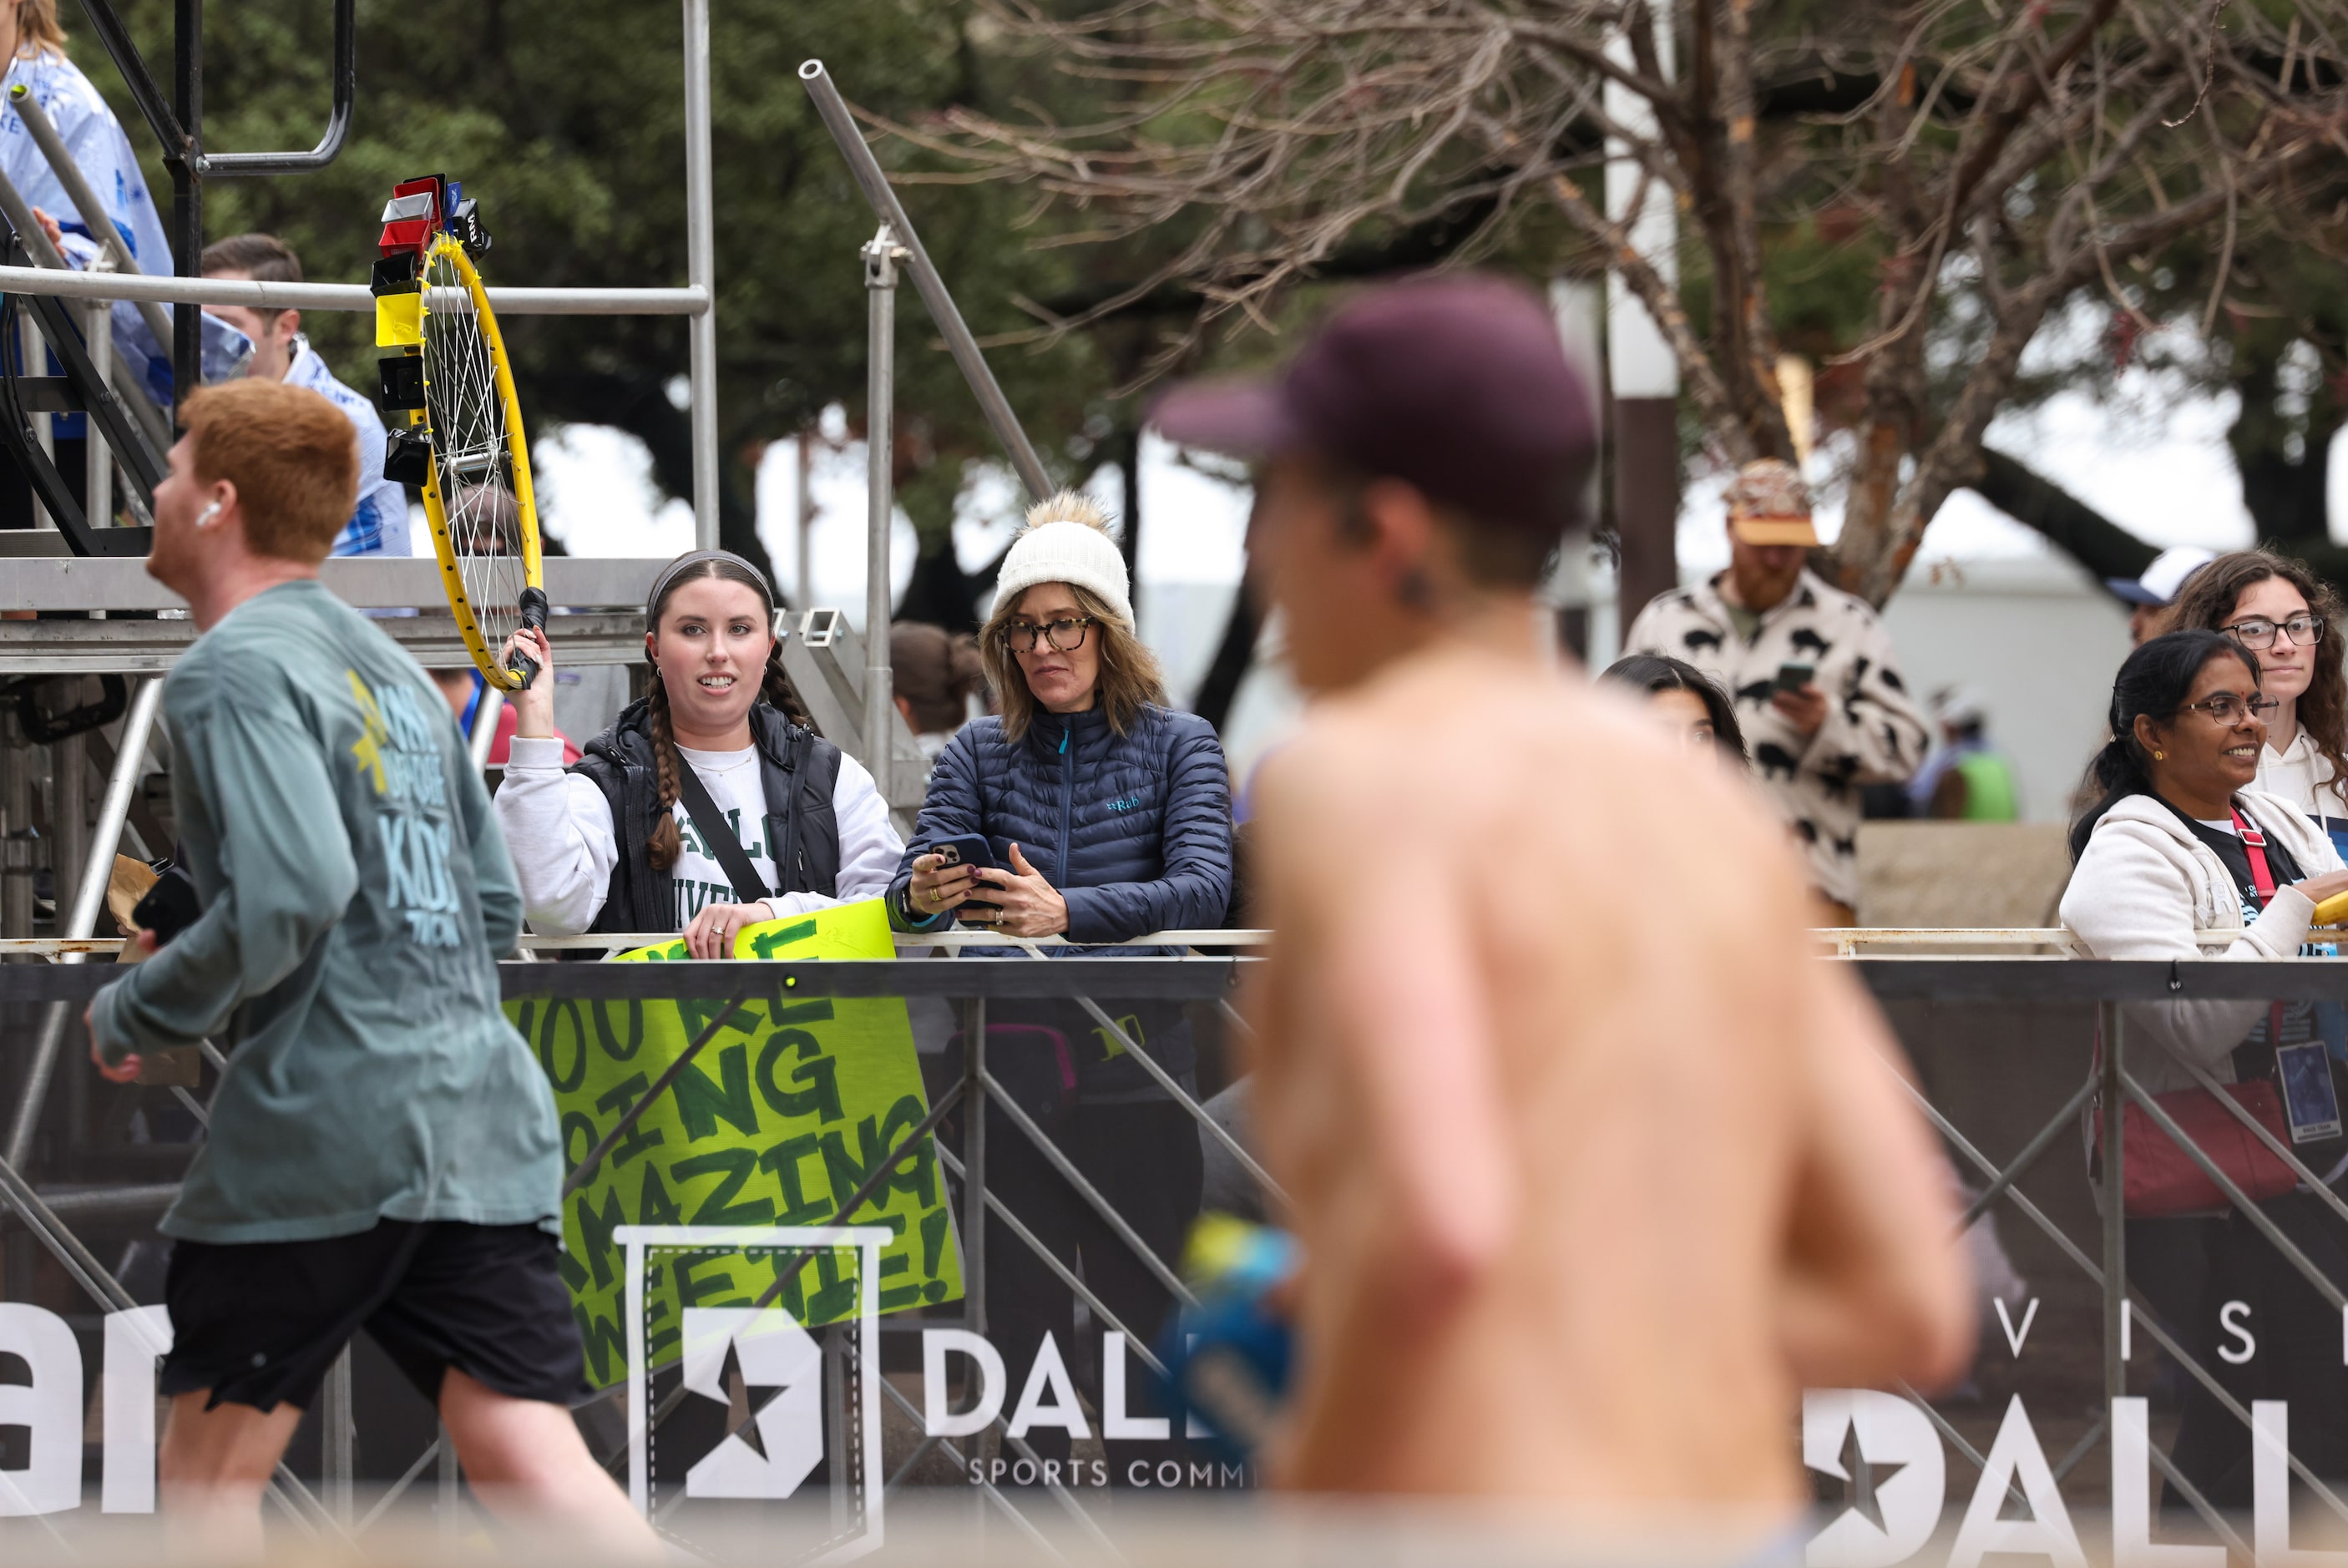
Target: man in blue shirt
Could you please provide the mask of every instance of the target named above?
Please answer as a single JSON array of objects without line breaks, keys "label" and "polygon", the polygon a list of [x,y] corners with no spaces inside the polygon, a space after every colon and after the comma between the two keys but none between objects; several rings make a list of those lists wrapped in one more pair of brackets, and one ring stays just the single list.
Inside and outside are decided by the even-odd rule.
[{"label": "man in blue shirt", "polygon": [[[295,310],[271,311],[240,306],[206,305],[205,312],[241,330],[254,345],[247,375],[317,391],[346,416],[357,432],[361,469],[356,509],[334,542],[333,556],[410,555],[409,505],[404,487],[383,477],[386,429],[371,400],[336,380],[300,331],[300,313]],[[254,232],[227,238],[207,246],[201,257],[204,277],[276,283],[301,283],[304,276],[296,253],[274,235]]]}]

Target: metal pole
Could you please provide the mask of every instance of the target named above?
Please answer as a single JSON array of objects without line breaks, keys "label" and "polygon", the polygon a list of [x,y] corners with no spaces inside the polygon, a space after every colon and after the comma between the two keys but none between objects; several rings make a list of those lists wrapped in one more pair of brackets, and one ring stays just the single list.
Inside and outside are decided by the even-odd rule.
[{"label": "metal pole", "polygon": [[[114,270],[121,274],[140,275],[142,271],[49,118],[26,86],[21,84],[9,89],[8,98],[91,234],[112,259]],[[139,302],[139,307],[159,347],[171,343],[172,325],[161,306],[151,302]],[[93,346],[93,357],[104,362]]]},{"label": "metal pole", "polygon": [[12,717],[5,722],[5,751],[0,751],[0,817],[5,820],[0,835],[0,933],[11,937],[28,937],[33,934],[36,837],[31,820],[33,788],[31,748]]},{"label": "metal pole", "polygon": [[89,833],[87,739],[78,733],[56,740],[51,748],[51,786],[49,813],[54,837],[52,854],[53,895],[57,910],[68,913],[77,902],[81,880],[89,874],[87,865]]},{"label": "metal pole", "polygon": [[868,447],[868,568],[865,645],[864,761],[881,799],[890,800],[893,703],[889,645],[891,613],[891,534],[893,520],[893,361],[897,262],[908,253],[885,220],[862,252],[869,305],[867,441]]},{"label": "metal pole", "polygon": [[812,493],[814,430],[802,430],[798,438],[798,500],[797,510],[796,607],[802,614],[814,606],[812,582],[811,535],[816,514]]},{"label": "metal pole", "polygon": [[36,269],[72,271],[69,264],[38,223],[32,208],[13,181],[0,173],[0,212],[24,243],[27,253]]},{"label": "metal pole", "polygon": [[1040,460],[874,156],[854,123],[849,108],[819,60],[808,60],[799,68],[799,76],[870,204],[904,249],[903,257],[929,313],[1033,500],[1042,500],[1054,489]]},{"label": "metal pole", "polygon": [[485,683],[479,699],[472,729],[469,738],[469,748],[472,765],[478,771],[488,766],[505,699],[503,689]]},{"label": "metal pole", "polygon": [[[76,883],[73,903],[60,936],[87,939],[94,931],[137,780],[143,775],[145,754],[161,695],[161,678],[144,680],[126,714],[115,762],[90,840],[85,868]],[[25,1079],[7,1139],[5,1159],[11,1165],[23,1164],[36,1130],[70,1012],[70,1004],[57,1003],[50,1006]],[[82,954],[67,953],[59,961],[67,964],[82,962]]]},{"label": "metal pole", "polygon": [[[109,527],[113,521],[113,456],[96,419],[84,418],[86,471],[84,515],[90,527]],[[112,319],[110,306],[100,302],[86,306],[85,342],[101,381],[112,385]]]},{"label": "metal pole", "polygon": [[715,283],[708,0],[683,0],[685,67],[688,282],[711,301],[711,307],[695,314],[689,325],[689,372],[693,480],[696,546],[705,550],[719,546],[716,352],[714,308]]},{"label": "metal pole", "polygon": [[[963,1280],[968,1330],[983,1339],[987,1332],[986,1200],[986,1122],[989,1113],[983,1086],[986,1072],[986,1000],[982,995],[967,1003],[964,1015],[964,1076],[961,1100],[964,1114],[963,1150]],[[973,1438],[973,1450],[984,1456],[993,1446],[993,1429]],[[978,1513],[982,1538],[987,1528],[984,1509]]]},{"label": "metal pole", "polygon": [[[14,181],[0,172],[0,212],[21,241],[36,270],[72,271],[61,254],[48,239]],[[32,312],[21,316],[22,375],[30,377],[47,377],[48,368],[46,337]],[[45,454],[54,457],[53,419],[48,412],[34,412],[30,418],[39,445]],[[33,504],[34,525],[37,528],[55,528],[55,523],[36,490]]]},{"label": "metal pole", "polygon": [[2103,1047],[2100,1063],[2100,1106],[2102,1114],[2103,1264],[2104,1368],[2107,1401],[2126,1396],[2127,1364],[2122,1354],[2127,1296],[2125,1265],[2125,1183],[2123,1047],[2120,1006],[2112,1001],[2098,1003],[2098,1025]]},{"label": "metal pole", "polygon": [[324,1502],[335,1522],[347,1529],[354,1520],[355,1425],[351,1351],[346,1345],[331,1365],[324,1388],[321,1412]]},{"label": "metal pole", "polygon": [[844,1327],[835,1323],[825,1331],[822,1352],[827,1411],[828,1461],[829,1465],[831,1526],[836,1537],[847,1525],[850,1487],[842,1483],[848,1472],[850,1437],[846,1369],[849,1362]]},{"label": "metal pole", "polygon": [[[260,310],[293,309],[364,314],[373,310],[374,297],[366,284],[265,283],[237,279],[94,273],[35,266],[0,265],[0,291],[30,294],[180,304],[239,305]],[[693,288],[577,288],[494,285],[486,290],[490,304],[499,315],[689,315],[707,310],[706,292]]]},{"label": "metal pole", "polygon": [[[27,311],[19,315],[19,373],[27,377],[45,377],[48,374],[46,339],[35,312]],[[46,412],[34,412],[28,416],[36,445],[44,454],[53,457],[51,416]],[[57,526],[49,510],[41,498],[41,487],[32,486],[32,526],[38,530],[55,530]]]},{"label": "metal pole", "polygon": [[[202,0],[174,0],[175,76],[173,108],[187,142],[182,149],[165,149],[173,181],[173,270],[180,278],[199,277],[204,230],[201,180],[202,122]],[[201,311],[195,304],[180,304],[174,310],[171,345],[175,428],[177,407],[201,383]]]},{"label": "metal pole", "polygon": [[310,151],[257,152],[209,155],[198,151],[197,162],[200,173],[229,177],[265,176],[314,171],[333,163],[345,143],[355,108],[357,42],[355,0],[336,0],[335,10],[335,56],[332,108],[329,123],[319,142]]},{"label": "metal pole", "polygon": [[[163,679],[152,676],[142,683],[132,698],[123,724],[113,769],[98,810],[95,830],[89,841],[88,869],[77,883],[67,927],[60,935],[84,939],[94,934],[122,830],[139,779],[145,772],[145,758],[162,694]],[[72,962],[79,955],[67,954],[65,962]]]},{"label": "metal pole", "polygon": [[983,1337],[987,1328],[985,1247],[986,1099],[982,1085],[985,1075],[986,1000],[980,996],[967,1005],[965,1029],[964,1115],[963,1278],[966,1315],[971,1331]]}]

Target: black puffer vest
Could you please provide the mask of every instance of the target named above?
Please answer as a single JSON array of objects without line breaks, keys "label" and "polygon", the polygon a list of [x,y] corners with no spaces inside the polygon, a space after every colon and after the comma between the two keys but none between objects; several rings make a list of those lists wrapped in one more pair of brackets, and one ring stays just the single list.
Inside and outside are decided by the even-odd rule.
[{"label": "black puffer vest", "polygon": [[[667,932],[676,924],[672,875],[652,868],[647,858],[647,840],[662,816],[647,703],[640,699],[624,709],[609,728],[586,744],[582,760],[568,769],[593,780],[610,805],[619,851],[602,907],[590,930],[598,933]],[[759,760],[767,810],[765,833],[784,885],[776,891],[835,896],[840,852],[833,799],[841,753],[764,701],[752,706],[748,717]]]}]

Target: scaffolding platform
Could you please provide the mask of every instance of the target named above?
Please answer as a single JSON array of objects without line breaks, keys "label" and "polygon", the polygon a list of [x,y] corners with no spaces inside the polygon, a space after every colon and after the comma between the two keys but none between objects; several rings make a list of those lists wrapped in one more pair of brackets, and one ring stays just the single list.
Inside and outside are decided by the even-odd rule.
[{"label": "scaffolding platform", "polygon": [[[150,674],[167,672],[199,634],[183,601],[147,573],[141,559],[0,555],[0,614],[101,611],[129,619],[0,619],[0,675]],[[643,658],[643,601],[661,559],[549,557],[544,563],[547,592],[560,612],[551,631],[566,666],[629,665]],[[360,610],[414,612],[383,617],[382,627],[427,667],[462,667],[471,663],[448,608],[435,560],[354,558],[325,562],[320,578],[335,594]],[[29,532],[0,542],[0,553],[22,541],[57,541],[55,532]]]}]

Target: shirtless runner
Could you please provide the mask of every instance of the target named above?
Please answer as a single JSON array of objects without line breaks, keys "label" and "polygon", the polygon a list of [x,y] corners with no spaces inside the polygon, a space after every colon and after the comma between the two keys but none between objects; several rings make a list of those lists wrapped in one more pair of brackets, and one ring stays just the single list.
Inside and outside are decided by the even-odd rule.
[{"label": "shirtless runner", "polygon": [[1585,1518],[1696,1503],[1730,1530],[1784,1528],[1806,1497],[1793,1435],[1803,1386],[1944,1385],[1971,1354],[1973,1324],[1942,1163],[1884,1061],[1897,1049],[1856,985],[1807,944],[1801,879],[1757,800],[1551,656],[1532,591],[1574,514],[1594,447],[1587,400],[1537,299],[1509,284],[1474,279],[1411,283],[1361,296],[1337,314],[1276,385],[1182,387],[1156,415],[1173,439],[1259,459],[1252,569],[1283,617],[1292,673],[1319,699],[1302,735],[1264,768],[1258,789],[1260,876],[1277,941],[1254,1002],[1261,1131],[1308,1259],[1295,1295],[1302,1368],[1272,1473],[1292,1489],[1548,1499]]}]

